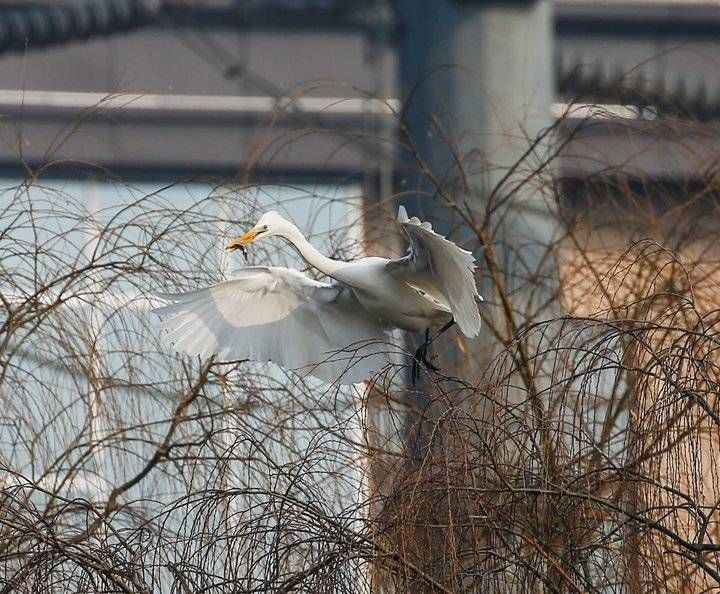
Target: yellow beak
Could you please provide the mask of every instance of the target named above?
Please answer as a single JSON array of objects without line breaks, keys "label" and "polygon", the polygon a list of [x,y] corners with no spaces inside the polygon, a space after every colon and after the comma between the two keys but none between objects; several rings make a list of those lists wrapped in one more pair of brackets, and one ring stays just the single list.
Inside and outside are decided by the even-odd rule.
[{"label": "yellow beak", "polygon": [[247,232],[233,240],[226,248],[229,251],[233,251],[251,243],[254,241],[259,232],[255,229],[251,229],[247,231]]}]

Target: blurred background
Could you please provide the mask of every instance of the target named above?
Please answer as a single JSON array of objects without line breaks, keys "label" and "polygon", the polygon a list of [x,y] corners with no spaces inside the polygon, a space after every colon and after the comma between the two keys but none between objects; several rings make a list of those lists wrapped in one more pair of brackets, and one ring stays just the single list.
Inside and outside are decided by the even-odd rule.
[{"label": "blurred background", "polygon": [[[503,161],[517,156],[506,146],[521,121],[530,136],[566,112],[569,104],[586,103],[598,106],[591,115],[601,122],[575,134],[557,163],[567,181],[586,179],[588,172],[611,176],[625,171],[672,186],[697,174],[699,160],[713,160],[716,147],[711,125],[679,127],[670,141],[656,128],[658,115],[684,116],[693,122],[713,120],[720,109],[719,31],[720,6],[713,2],[636,0],[597,2],[562,0],[553,3],[516,0],[505,2],[482,1],[218,0],[1,0],[0,9],[0,111],[3,117],[0,169],[7,178],[55,160],[52,175],[70,177],[92,167],[129,180],[175,181],[192,177],[250,177],[259,184],[295,183],[361,187],[367,201],[417,187],[417,172],[392,142],[403,126],[416,141],[417,148],[436,167],[443,167],[442,138],[432,132],[431,114],[444,121],[452,141],[469,142],[495,156]],[[576,109],[563,124],[565,132],[589,113]]]},{"label": "blurred background", "polygon": [[[472,129],[475,144],[495,152],[514,131],[509,121],[526,121],[530,135],[564,113],[569,102],[605,105],[608,111],[593,114],[604,123],[576,136],[563,150],[559,165],[567,179],[585,179],[589,172],[615,174],[618,169],[671,184],[694,177],[698,159],[713,159],[715,146],[710,127],[678,129],[685,154],[656,131],[658,114],[682,115],[695,120],[712,120],[720,108],[720,71],[717,66],[720,8],[712,2],[664,2],[645,0],[601,2],[562,0],[555,2],[416,1],[282,0],[61,0],[50,2],[1,0],[0,5],[0,106],[3,116],[3,143],[0,160],[3,176],[17,176],[20,161],[33,168],[52,160],[64,162],[52,173],[70,177],[85,164],[127,179],[169,181],[191,177],[251,175],[262,183],[360,184],[368,200],[388,195],[400,184],[416,183],[403,155],[382,139],[397,138],[399,125],[405,126],[429,156],[440,142],[427,134],[431,112],[455,120],[455,136]],[[472,70],[475,86],[457,70],[422,78],[444,64]],[[83,119],[79,132],[60,143],[64,130]],[[401,117],[393,117],[411,96],[413,100]],[[588,114],[575,111],[564,126]],[[629,135],[627,119],[635,120]]]},{"label": "blurred background", "polygon": [[[717,332],[720,112],[720,2],[639,0],[0,0],[0,471],[1,567],[20,591],[90,591],[100,583],[115,591],[229,591],[386,592],[702,592],[720,585],[720,509]],[[393,220],[398,202],[474,252],[479,263],[484,333],[473,343],[451,333],[437,349],[445,372],[411,388],[402,360],[366,394],[297,380],[270,366],[220,365],[177,357],[147,319],[148,295],[158,290],[185,290],[225,278],[237,264],[221,250],[225,241],[271,206],[285,211],[322,250],[342,258],[401,250]],[[271,244],[250,252],[252,261],[302,265],[292,251]]]},{"label": "blurred background", "polygon": [[[570,210],[631,191],[665,205],[702,186],[717,157],[718,139],[713,122],[720,109],[719,51],[720,5],[714,2],[636,0],[599,2],[579,0],[538,1],[410,0],[353,2],[349,0],[58,0],[53,2],[0,0],[0,174],[11,183],[29,172],[41,173],[46,184],[62,186],[61,179],[78,181],[91,210],[117,203],[119,197],[103,180],[122,180],[146,191],[162,190],[181,205],[209,191],[217,182],[262,186],[270,201],[281,184],[329,197],[336,205],[322,225],[359,222],[355,234],[366,241],[366,250],[395,248],[386,231],[395,199],[447,231],[447,209],[426,198],[438,194],[427,173],[457,194],[473,195],[476,209],[509,168],[528,152],[528,141],[549,128],[558,148],[551,165]],[[546,241],[552,233],[553,213],[538,199],[517,201],[527,231]],[[299,222],[311,225],[312,215]]]}]

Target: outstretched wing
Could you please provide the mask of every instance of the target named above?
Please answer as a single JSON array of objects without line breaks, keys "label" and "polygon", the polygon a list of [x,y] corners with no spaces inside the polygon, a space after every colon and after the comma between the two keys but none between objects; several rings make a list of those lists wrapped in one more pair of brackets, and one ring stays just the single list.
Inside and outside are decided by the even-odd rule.
[{"label": "outstretched wing", "polygon": [[465,250],[433,231],[430,222],[422,222],[416,217],[408,218],[405,208],[400,206],[398,216],[398,222],[409,243],[408,256],[388,261],[387,268],[390,273],[410,284],[427,292],[438,300],[447,303],[459,328],[466,336],[473,337],[479,333],[481,320],[476,302],[482,300],[477,291],[474,276],[475,260],[471,252]]},{"label": "outstretched wing", "polygon": [[386,363],[387,337],[379,320],[373,319],[359,303],[349,287],[318,282],[297,271],[279,267],[251,267],[238,271],[234,279],[199,290],[182,294],[165,294],[157,296],[172,303],[153,311],[162,318],[162,324],[178,351],[191,355],[209,356],[216,353],[222,361],[248,359],[262,362],[272,361],[287,369],[314,376],[327,382],[354,383],[366,379]]}]

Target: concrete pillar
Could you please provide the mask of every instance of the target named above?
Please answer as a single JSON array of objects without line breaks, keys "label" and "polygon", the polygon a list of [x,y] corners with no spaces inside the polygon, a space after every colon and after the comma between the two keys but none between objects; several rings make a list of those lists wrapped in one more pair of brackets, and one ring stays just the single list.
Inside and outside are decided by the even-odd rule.
[{"label": "concrete pillar", "polygon": [[[516,277],[539,266],[546,245],[555,232],[555,221],[547,192],[538,176],[519,191],[510,192],[537,164],[550,145],[542,142],[513,174],[508,171],[526,153],[533,140],[552,124],[551,106],[554,96],[552,3],[546,0],[522,1],[396,0],[400,48],[401,92],[407,105],[403,125],[417,153],[406,150],[398,177],[401,200],[416,214],[429,218],[440,233],[452,230],[456,221],[445,201],[465,201],[477,220],[483,220],[487,204],[511,193],[509,200],[491,218],[492,235],[508,290],[527,297],[531,291],[523,291]],[[428,172],[439,181],[447,194],[438,198],[435,185],[428,178]],[[417,165],[417,157],[427,165],[427,172]],[[481,288],[492,293],[493,288],[486,281]],[[494,191],[500,180],[505,180],[499,191]],[[542,300],[542,295],[532,295],[536,303]],[[526,309],[526,303],[517,303],[519,309]],[[462,230],[454,238],[462,238]]]},{"label": "concrete pillar", "polygon": [[[533,316],[533,306],[545,300],[552,286],[538,292],[536,282],[527,282],[528,272],[554,264],[545,258],[546,248],[555,231],[555,217],[540,177],[516,191],[516,186],[538,165],[538,156],[549,148],[549,143],[541,143],[535,154],[514,171],[512,166],[525,156],[534,139],[552,124],[551,105],[554,98],[552,5],[548,0],[522,1],[396,0],[402,98],[406,105],[403,122],[409,146],[398,172],[398,195],[411,213],[429,219],[440,233],[452,232],[455,240],[467,238],[471,231],[461,226],[452,205],[460,204],[481,226],[487,218],[488,245],[478,247],[477,239],[470,242],[480,266],[479,285],[488,303],[484,315],[508,337]],[[455,346],[436,345],[443,353],[443,370],[452,372],[454,354],[463,359],[457,373],[468,380],[481,373],[501,345],[486,328],[477,339],[465,342],[465,355]],[[421,536],[421,527],[414,532],[417,549],[408,553],[442,584],[452,584],[453,572],[445,563],[445,548],[449,535],[428,528]],[[420,453],[429,443],[429,426],[418,426],[419,418],[408,418],[407,445]],[[426,411],[423,419],[442,418],[445,402],[431,402],[421,389],[410,396]],[[464,399],[462,407],[473,407],[472,415],[485,415],[486,398]],[[483,250],[491,249],[501,281],[491,281]],[[428,527],[443,512],[429,501]],[[530,397],[530,389],[507,394],[507,398],[520,400]],[[509,298],[512,316],[508,316],[507,302],[501,304],[501,296]],[[502,204],[487,217],[488,204]],[[541,421],[540,401],[532,412]],[[443,447],[447,447],[453,436],[442,436]],[[422,526],[422,519],[415,518],[416,525]],[[522,380],[510,384],[522,386]]]}]

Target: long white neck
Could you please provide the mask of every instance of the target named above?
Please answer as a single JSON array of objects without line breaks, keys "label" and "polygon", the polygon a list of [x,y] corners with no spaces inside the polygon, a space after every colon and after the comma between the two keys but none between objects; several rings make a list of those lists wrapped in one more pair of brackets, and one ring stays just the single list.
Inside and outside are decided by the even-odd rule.
[{"label": "long white neck", "polygon": [[292,243],[306,262],[321,272],[331,277],[341,268],[347,263],[332,259],[324,255],[315,248],[302,234],[294,225],[289,224],[280,235],[284,237]]}]

